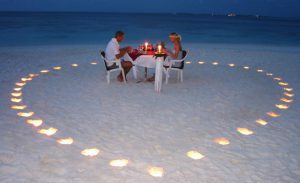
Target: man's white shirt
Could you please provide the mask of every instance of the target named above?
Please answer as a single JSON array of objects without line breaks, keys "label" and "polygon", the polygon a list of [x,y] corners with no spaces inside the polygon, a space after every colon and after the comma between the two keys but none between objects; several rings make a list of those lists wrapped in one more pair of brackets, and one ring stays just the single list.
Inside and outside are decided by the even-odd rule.
[{"label": "man's white shirt", "polygon": [[[115,39],[117,38],[112,38],[110,42],[108,44],[105,51],[105,56],[108,61],[112,61],[117,60],[116,55],[118,55],[120,52],[120,46],[117,40]],[[108,67],[109,66],[113,65],[113,63],[107,63]]]}]

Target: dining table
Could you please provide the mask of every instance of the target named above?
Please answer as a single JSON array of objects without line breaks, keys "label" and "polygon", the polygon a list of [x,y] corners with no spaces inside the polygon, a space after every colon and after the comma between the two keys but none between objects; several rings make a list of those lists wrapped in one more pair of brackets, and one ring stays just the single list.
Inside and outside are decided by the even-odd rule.
[{"label": "dining table", "polygon": [[138,76],[138,67],[141,67],[145,69],[145,72],[144,77],[146,81],[147,76],[147,72],[149,68],[151,69],[155,69],[155,79],[154,84],[156,93],[157,92],[161,92],[162,88],[163,65],[166,57],[166,54],[162,53],[158,53],[154,51],[136,51],[136,50],[131,53],[128,55],[132,58],[135,69],[133,69],[134,75],[135,75],[137,80]]}]

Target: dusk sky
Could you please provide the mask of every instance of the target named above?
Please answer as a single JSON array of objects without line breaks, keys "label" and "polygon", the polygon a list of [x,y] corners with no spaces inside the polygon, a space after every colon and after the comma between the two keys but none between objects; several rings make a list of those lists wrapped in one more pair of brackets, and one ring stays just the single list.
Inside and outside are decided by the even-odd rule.
[{"label": "dusk sky", "polygon": [[230,12],[234,12],[238,14],[249,14],[253,15],[255,14],[273,16],[296,17],[300,17],[300,0],[150,0],[121,0],[123,1],[115,0],[43,0],[0,0],[1,5],[0,7],[0,11],[85,11],[108,12],[177,12],[200,13],[205,13],[226,14]]}]

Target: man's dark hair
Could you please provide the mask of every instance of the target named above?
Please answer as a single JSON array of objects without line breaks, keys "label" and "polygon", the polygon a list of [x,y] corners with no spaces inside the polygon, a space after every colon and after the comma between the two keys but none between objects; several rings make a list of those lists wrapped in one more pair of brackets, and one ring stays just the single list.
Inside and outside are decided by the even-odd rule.
[{"label": "man's dark hair", "polygon": [[125,34],[123,31],[118,31],[115,33],[115,37],[122,36]]}]

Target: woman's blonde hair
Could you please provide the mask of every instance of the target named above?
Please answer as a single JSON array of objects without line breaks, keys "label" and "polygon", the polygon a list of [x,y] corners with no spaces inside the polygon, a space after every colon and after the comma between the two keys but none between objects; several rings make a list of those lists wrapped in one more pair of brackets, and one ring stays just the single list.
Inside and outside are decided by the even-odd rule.
[{"label": "woman's blonde hair", "polygon": [[181,35],[177,34],[179,33],[174,32],[172,33],[170,33],[169,37],[171,37],[175,38],[179,41],[181,41],[182,40]]}]

